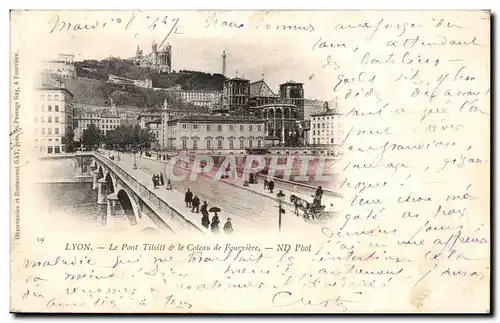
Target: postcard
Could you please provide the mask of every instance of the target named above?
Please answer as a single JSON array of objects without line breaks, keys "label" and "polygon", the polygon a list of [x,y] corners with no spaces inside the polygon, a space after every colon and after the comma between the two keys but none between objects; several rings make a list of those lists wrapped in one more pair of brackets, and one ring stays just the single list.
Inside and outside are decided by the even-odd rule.
[{"label": "postcard", "polygon": [[10,312],[72,313],[490,313],[490,68],[490,11],[238,11],[224,10],[158,11],[136,10],[11,10],[10,69],[11,243]]}]

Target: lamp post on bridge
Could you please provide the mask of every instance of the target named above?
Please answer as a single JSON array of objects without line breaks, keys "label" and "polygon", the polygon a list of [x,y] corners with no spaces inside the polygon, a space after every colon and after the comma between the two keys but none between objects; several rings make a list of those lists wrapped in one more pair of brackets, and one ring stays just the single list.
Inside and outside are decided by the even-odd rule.
[{"label": "lamp post on bridge", "polygon": [[134,150],[134,160],[133,169],[136,170],[137,169],[136,156],[136,150]]},{"label": "lamp post on bridge", "polygon": [[282,214],[283,212],[284,214],[284,210],[282,207],[285,196],[281,189],[277,194],[277,196],[279,204],[279,224],[278,222],[279,228],[279,232],[281,232]]}]

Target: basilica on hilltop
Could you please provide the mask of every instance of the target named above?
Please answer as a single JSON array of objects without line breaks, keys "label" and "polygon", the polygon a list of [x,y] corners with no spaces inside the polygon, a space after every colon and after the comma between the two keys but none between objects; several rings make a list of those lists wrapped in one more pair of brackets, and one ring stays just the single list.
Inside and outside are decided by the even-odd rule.
[{"label": "basilica on hilltop", "polygon": [[141,50],[138,45],[135,53],[134,61],[138,66],[142,67],[155,69],[158,73],[167,73],[171,72],[172,68],[171,61],[172,54],[172,50],[171,45],[167,43],[167,45],[162,47],[158,50],[158,45],[153,41],[152,46],[152,52],[144,56],[142,48]]}]

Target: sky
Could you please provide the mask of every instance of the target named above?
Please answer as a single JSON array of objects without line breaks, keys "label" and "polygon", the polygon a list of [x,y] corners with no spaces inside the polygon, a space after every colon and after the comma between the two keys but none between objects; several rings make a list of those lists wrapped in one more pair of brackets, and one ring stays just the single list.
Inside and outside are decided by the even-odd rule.
[{"label": "sky", "polygon": [[[180,12],[155,12],[137,13],[129,30],[124,27],[130,19],[132,12],[116,12],[47,12],[38,18],[43,28],[38,29],[38,34],[31,37],[28,45],[43,59],[54,59],[58,53],[75,54],[75,60],[94,59],[103,59],[111,56],[123,58],[134,57],[137,45],[147,54],[151,52],[151,44],[154,40],[159,45],[168,34],[167,42],[172,46],[172,70],[194,70],[211,73],[222,73],[222,51],[225,50],[227,55],[227,77],[233,77],[237,75],[253,81],[264,79],[274,92],[278,92],[279,84],[292,80],[298,82],[304,83],[305,96],[312,99],[331,100],[330,90],[333,82],[319,70],[325,57],[310,50],[319,35],[305,31],[280,31],[278,26],[289,24],[309,26],[311,19],[306,12],[292,16],[281,17],[275,13],[269,14],[262,12],[239,12],[235,13],[206,11]],[[96,29],[74,31],[65,27],[78,24],[83,25],[99,25]],[[268,23],[271,28],[267,30],[255,30],[259,23],[264,25]],[[155,30],[148,27],[159,18]],[[244,23],[243,28],[231,27]],[[101,28],[105,21],[109,25],[105,28]],[[119,17],[121,24],[115,24]],[[36,33],[31,28],[29,33]],[[113,26],[111,19],[116,22]]]}]

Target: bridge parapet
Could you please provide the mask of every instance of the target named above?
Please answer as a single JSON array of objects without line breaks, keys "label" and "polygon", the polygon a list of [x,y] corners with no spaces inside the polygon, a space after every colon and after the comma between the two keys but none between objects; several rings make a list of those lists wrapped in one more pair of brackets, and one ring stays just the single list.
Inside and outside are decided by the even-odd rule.
[{"label": "bridge parapet", "polygon": [[200,233],[206,231],[199,227],[182,214],[179,210],[170,203],[157,195],[154,191],[142,184],[140,182],[121,167],[108,159],[99,153],[92,152],[92,156],[101,164],[103,165],[125,184],[139,199],[141,203],[145,204],[148,208],[140,207],[142,213],[143,213],[150,217],[153,222],[161,229],[169,229],[174,232],[177,233],[184,231],[194,231]]}]

